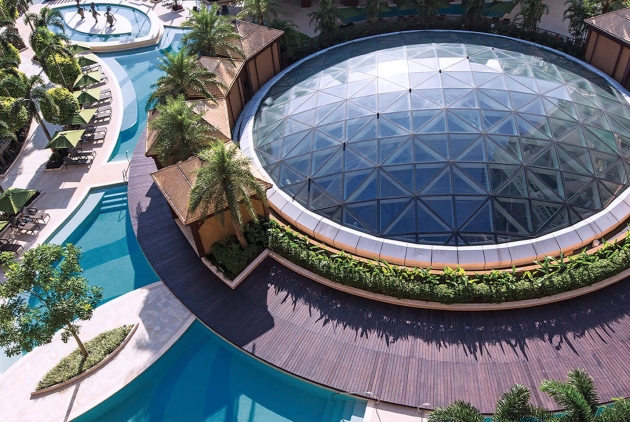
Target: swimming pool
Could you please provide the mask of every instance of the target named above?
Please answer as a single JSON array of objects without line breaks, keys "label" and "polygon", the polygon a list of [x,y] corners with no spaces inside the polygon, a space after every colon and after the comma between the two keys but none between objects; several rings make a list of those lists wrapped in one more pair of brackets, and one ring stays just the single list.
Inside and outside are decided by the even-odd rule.
[{"label": "swimming pool", "polygon": [[165,354],[129,384],[105,401],[74,420],[78,422],[95,421],[126,421],[131,422],[164,421],[204,421],[215,422],[248,421],[257,422],[296,421],[338,422],[343,421],[360,422],[365,412],[366,401],[336,394],[331,391],[303,381],[270,367],[251,357],[214,334],[196,320]]},{"label": "swimming pool", "polygon": [[[65,33],[72,41],[85,42],[103,42],[116,40],[117,41],[124,42],[149,35],[151,24],[149,17],[141,11],[135,8],[120,5],[110,4],[96,4],[96,11],[101,15],[99,19],[101,22],[105,20],[104,14],[107,6],[111,6],[111,12],[122,21],[125,20],[131,24],[131,33],[115,35],[105,34],[92,34],[78,31],[69,26],[65,22]],[[77,7],[73,5],[56,8],[64,17],[68,13],[73,17],[77,12]],[[92,23],[93,20],[89,12],[89,4],[85,2],[81,4],[85,9],[85,19]]]}]

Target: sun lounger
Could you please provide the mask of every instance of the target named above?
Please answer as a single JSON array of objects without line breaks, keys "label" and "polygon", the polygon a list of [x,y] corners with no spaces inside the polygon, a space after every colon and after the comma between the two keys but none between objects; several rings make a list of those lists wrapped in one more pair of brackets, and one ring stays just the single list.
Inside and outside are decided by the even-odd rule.
[{"label": "sun lounger", "polygon": [[69,157],[65,157],[64,156],[63,161],[67,170],[68,166],[86,165],[90,165],[94,159],[90,158],[76,158],[74,159]]},{"label": "sun lounger", "polygon": [[95,158],[96,156],[96,151],[91,150],[89,151],[83,151],[82,148],[70,148],[69,151],[72,158],[78,157],[79,158],[85,158],[90,157]]},{"label": "sun lounger", "polygon": [[85,66],[81,68],[82,72],[84,73],[88,73],[94,71],[101,70],[102,68],[100,64],[94,64],[86,66]]},{"label": "sun lounger", "polygon": [[33,234],[36,229],[38,230],[42,228],[35,222],[30,222],[21,220],[17,215],[9,217],[9,224],[13,232],[13,233],[21,231]]},{"label": "sun lounger", "polygon": [[23,219],[30,220],[40,223],[46,224],[46,219],[51,219],[49,214],[34,207],[22,207],[20,211],[23,217]]},{"label": "sun lounger", "polygon": [[17,243],[13,243],[11,242],[7,239],[0,239],[0,252],[12,252],[16,254],[17,255],[20,251],[21,250],[23,251],[24,249],[22,245]]},{"label": "sun lounger", "polygon": [[109,81],[108,80],[107,76],[106,76],[102,74],[102,75],[99,82],[101,84],[105,84]]}]

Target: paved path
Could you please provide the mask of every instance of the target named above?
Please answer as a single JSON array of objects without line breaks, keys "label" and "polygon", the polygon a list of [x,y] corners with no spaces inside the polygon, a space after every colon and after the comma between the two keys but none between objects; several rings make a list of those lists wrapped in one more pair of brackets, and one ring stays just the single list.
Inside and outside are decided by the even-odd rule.
[{"label": "paved path", "polygon": [[420,310],[398,307],[351,296],[325,287],[298,275],[269,259],[264,262],[234,291],[218,280],[200,261],[172,218],[165,200],[148,174],[156,169],[153,161],[142,156],[145,140],[141,139],[132,160],[129,194],[130,216],[140,244],[154,269],[171,291],[201,320],[230,341],[258,357],[297,375],[340,390],[356,392],[372,391],[386,401],[411,406],[422,404],[444,405],[458,399],[469,400],[485,412],[492,412],[498,396],[517,382],[531,387],[535,404],[554,407],[553,402],[536,389],[544,378],[563,379],[568,370],[578,367],[586,369],[595,379],[603,402],[630,392],[630,361],[626,358],[630,344],[630,279],[584,297],[541,307],[510,311],[469,313]]},{"label": "paved path", "polygon": [[30,395],[39,381],[59,360],[78,347],[72,339],[67,343],[62,343],[59,333],[50,344],[36,348],[21,359],[0,377],[0,419],[7,422],[16,421],[66,421],[75,418],[103,401],[130,382],[153,363],[173,344],[196,318],[175,298],[161,281],[125,294],[97,308],[92,319],[82,324],[81,337],[84,342],[100,333],[123,325],[139,323],[139,327],[123,350],[105,366],[85,379],[66,388],[31,400]]}]

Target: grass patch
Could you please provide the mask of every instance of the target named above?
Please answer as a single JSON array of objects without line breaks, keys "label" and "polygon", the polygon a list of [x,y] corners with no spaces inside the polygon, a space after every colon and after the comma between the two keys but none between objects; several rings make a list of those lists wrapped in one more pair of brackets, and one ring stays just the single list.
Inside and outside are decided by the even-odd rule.
[{"label": "grass patch", "polygon": [[126,325],[102,333],[93,339],[84,344],[89,353],[87,358],[82,355],[78,347],[61,361],[46,374],[38,384],[36,390],[41,390],[59,384],[79,375],[91,368],[99,363],[115,350],[124,340],[132,329],[133,325]]}]

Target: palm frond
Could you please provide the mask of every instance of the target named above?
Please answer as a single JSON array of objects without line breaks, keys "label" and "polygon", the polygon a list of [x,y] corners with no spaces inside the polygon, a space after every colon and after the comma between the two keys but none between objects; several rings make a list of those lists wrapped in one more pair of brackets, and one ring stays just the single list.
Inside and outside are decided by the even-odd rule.
[{"label": "palm frond", "polygon": [[428,421],[431,422],[483,422],[484,419],[479,410],[469,403],[464,401],[456,401],[449,405],[450,406],[436,408],[429,416]]}]

